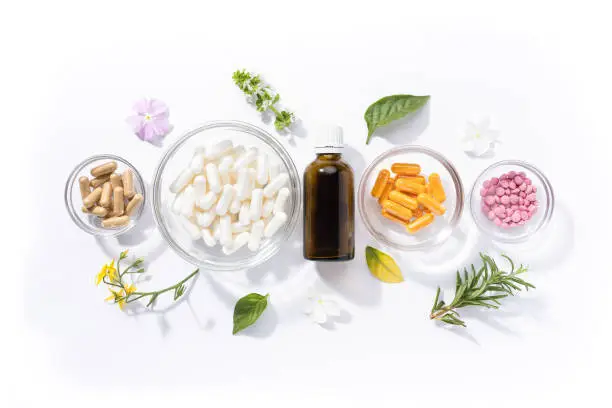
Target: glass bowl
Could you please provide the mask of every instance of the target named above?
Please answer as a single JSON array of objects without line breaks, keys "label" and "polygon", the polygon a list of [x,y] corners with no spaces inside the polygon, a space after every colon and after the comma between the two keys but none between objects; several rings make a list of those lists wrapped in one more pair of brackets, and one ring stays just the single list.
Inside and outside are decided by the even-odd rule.
[{"label": "glass bowl", "polygon": [[[71,218],[77,226],[86,232],[95,236],[108,237],[117,236],[126,232],[133,228],[140,218],[147,201],[147,197],[143,180],[140,174],[132,164],[126,160],[118,156],[110,154],[102,154],[90,157],[78,164],[68,177],[65,188],[65,202],[66,208]],[[118,166],[115,173],[121,173],[127,169],[131,169],[134,176],[134,188],[136,192],[142,194],[144,199],[138,209],[131,215],[129,224],[122,227],[112,228],[104,228],[101,224],[101,218],[91,214],[85,213],[82,210],[83,205],[78,180],[82,175],[91,178],[90,169],[109,161],[116,161]]]},{"label": "glass bowl", "polygon": [[[268,260],[278,252],[282,244],[288,241],[298,221],[302,200],[302,193],[298,171],[288,152],[276,138],[258,127],[240,121],[215,121],[206,123],[186,133],[165,152],[155,172],[153,184],[153,212],[161,234],[171,247],[183,258],[192,264],[219,271],[231,271],[252,268]],[[251,252],[245,247],[229,255],[223,253],[220,246],[207,247],[202,239],[193,241],[179,222],[178,216],[170,210],[174,197],[168,188],[180,172],[188,166],[197,148],[214,144],[223,140],[231,140],[235,146],[243,144],[246,148],[254,147],[267,154],[271,160],[279,163],[282,171],[288,173],[289,177],[288,187],[291,192],[286,204],[287,221],[275,235],[263,241],[257,252]]]},{"label": "glass bowl", "polygon": [[[455,167],[441,154],[431,149],[416,145],[406,145],[393,148],[376,157],[364,172],[359,185],[358,198],[359,213],[368,231],[376,240],[393,248],[401,250],[415,250],[424,249],[441,243],[449,237],[459,221],[462,214],[464,203],[463,185]],[[379,172],[384,169],[390,170],[392,164],[398,162],[419,163],[425,176],[435,172],[439,174],[447,197],[444,203],[447,212],[442,216],[436,216],[433,223],[414,234],[407,233],[405,227],[382,216],[381,209],[377,199],[370,194]]]},{"label": "glass bowl", "polygon": [[[470,208],[472,216],[479,229],[497,241],[508,243],[516,243],[524,241],[548,224],[552,216],[554,208],[554,193],[550,182],[540,170],[527,162],[515,160],[506,160],[495,163],[484,170],[476,180],[470,194]],[[531,180],[533,185],[536,189],[536,193],[539,204],[537,211],[524,225],[503,229],[490,220],[481,208],[482,203],[481,190],[485,181],[511,171],[524,172]]]}]

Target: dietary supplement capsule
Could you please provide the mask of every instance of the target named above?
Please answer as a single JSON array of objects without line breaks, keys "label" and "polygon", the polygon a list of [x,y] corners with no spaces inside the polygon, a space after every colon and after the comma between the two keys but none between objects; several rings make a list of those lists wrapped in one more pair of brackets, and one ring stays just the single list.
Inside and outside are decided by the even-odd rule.
[{"label": "dietary supplement capsule", "polygon": [[240,211],[239,212],[239,222],[243,225],[248,225],[251,223],[250,214],[250,204],[248,200],[246,200],[242,202]]},{"label": "dietary supplement capsule", "polygon": [[92,168],[90,172],[92,176],[97,178],[98,177],[106,175],[109,175],[114,172],[117,168],[117,164],[115,161],[111,161],[98,166]]},{"label": "dietary supplement capsule", "polygon": [[124,190],[124,196],[129,199],[131,199],[134,195],[135,194],[133,178],[133,172],[131,169],[127,169],[123,172],[122,177],[122,186]]},{"label": "dietary supplement capsule", "polygon": [[382,209],[381,212],[382,215],[386,218],[394,222],[399,223],[403,225],[407,225],[407,222],[395,216],[384,209]]},{"label": "dietary supplement capsule", "polygon": [[143,202],[144,198],[142,194],[137,193],[134,196],[129,202],[125,210],[125,214],[129,216],[131,216],[134,211],[136,211],[141,204]]},{"label": "dietary supplement capsule", "polygon": [[249,239],[248,246],[249,250],[255,251],[259,248],[263,234],[265,225],[263,220],[259,220],[252,225],[251,231]]},{"label": "dietary supplement capsule", "polygon": [[206,149],[206,160],[214,160],[220,157],[229,152],[233,149],[233,144],[231,140],[222,140],[216,144]]},{"label": "dietary supplement capsule", "polygon": [[396,217],[406,222],[410,220],[412,216],[412,211],[409,209],[397,203],[388,199],[383,202],[382,206],[384,210]]},{"label": "dietary supplement capsule", "polygon": [[371,191],[371,196],[378,198],[380,197],[387,186],[387,182],[390,177],[390,173],[387,169],[382,169],[379,173],[376,180],[374,185]]},{"label": "dietary supplement capsule", "polygon": [[99,201],[99,205],[103,207],[109,208],[111,204],[112,192],[113,190],[110,181],[105,183],[104,183],[102,187],[102,193]]},{"label": "dietary supplement capsule", "polygon": [[108,218],[102,221],[102,226],[105,228],[109,228],[123,226],[127,225],[129,222],[129,217],[127,216],[118,216],[114,217]]},{"label": "dietary supplement capsule", "polygon": [[394,173],[404,175],[410,175],[417,176],[421,171],[421,167],[419,164],[407,163],[395,163],[391,165],[391,169]]},{"label": "dietary supplement capsule", "polygon": [[225,215],[220,217],[219,224],[220,232],[220,236],[219,240],[221,244],[226,246],[231,245],[232,241],[231,217],[229,215]]},{"label": "dietary supplement capsule", "polygon": [[403,192],[412,194],[417,195],[423,193],[425,193],[426,189],[425,185],[403,178],[399,178],[395,184],[397,189]]},{"label": "dietary supplement capsule", "polygon": [[199,226],[205,228],[209,227],[212,224],[216,217],[216,214],[212,211],[207,211],[203,212],[196,212],[196,220]]},{"label": "dietary supplement capsule", "polygon": [[443,203],[446,198],[445,192],[439,174],[435,173],[431,173],[429,177],[429,185],[428,193],[434,197],[438,202]]},{"label": "dietary supplement capsule", "polygon": [[198,207],[206,211],[210,209],[217,201],[217,194],[212,191],[209,191],[199,200],[197,202]]},{"label": "dietary supplement capsule", "polygon": [[103,175],[105,176],[98,177],[91,180],[90,183],[91,188],[95,188],[100,187],[106,182],[109,181],[110,177],[110,175]]},{"label": "dietary supplement capsule", "polygon": [[89,208],[95,205],[99,200],[102,194],[102,187],[98,187],[92,191],[88,196],[83,199],[83,205],[88,208]]},{"label": "dietary supplement capsule", "polygon": [[404,179],[421,184],[426,184],[426,180],[424,176],[417,175],[417,176],[402,175],[398,175],[396,178],[397,180],[402,179]]},{"label": "dietary supplement capsule", "polygon": [[217,241],[210,229],[206,228],[205,228],[201,230],[201,234],[202,238],[207,246],[209,247],[213,247],[215,246]]},{"label": "dietary supplement capsule", "polygon": [[203,154],[196,152],[193,157],[190,163],[190,168],[194,174],[200,174],[204,172],[205,158]]},{"label": "dietary supplement capsule", "polygon": [[395,181],[392,179],[388,179],[385,188],[381,194],[379,198],[379,204],[382,204],[387,199],[389,194],[395,187]]},{"label": "dietary supplement capsule", "polygon": [[274,235],[282,226],[287,220],[287,215],[283,212],[279,212],[274,215],[270,221],[265,227],[264,232],[264,237],[270,237]]},{"label": "dietary supplement capsule", "polygon": [[230,244],[223,247],[222,250],[225,255],[229,255],[237,251],[247,244],[249,240],[250,236],[250,232],[243,232],[238,234],[234,240]]},{"label": "dietary supplement capsule", "polygon": [[406,226],[406,230],[411,233],[414,233],[425,227],[430,224],[434,221],[434,215],[430,213],[426,213],[421,216],[410,223]]},{"label": "dietary supplement capsule", "polygon": [[222,184],[225,185],[230,184],[230,171],[233,164],[234,160],[232,156],[226,156],[221,159],[218,167],[219,175]]},{"label": "dietary supplement capsule", "polygon": [[435,199],[427,194],[422,193],[417,196],[418,202],[431,211],[434,215],[443,215],[445,212],[445,207]]},{"label": "dietary supplement capsule", "polygon": [[112,175],[111,173],[109,180],[111,184],[113,190],[117,187],[123,187],[121,175],[117,174],[118,173],[113,173]]},{"label": "dietary supplement capsule", "polygon": [[113,190],[113,209],[112,214],[116,217],[123,215],[124,209],[124,192],[122,187],[118,187]]},{"label": "dietary supplement capsule", "polygon": [[250,148],[237,159],[233,164],[233,170],[239,170],[243,168],[247,168],[252,162],[256,160],[257,156],[257,150],[254,148]]},{"label": "dietary supplement capsule", "polygon": [[396,190],[389,192],[388,199],[397,203],[403,206],[412,210],[416,210],[418,208],[418,204],[417,199],[413,197]]},{"label": "dietary supplement capsule", "polygon": [[100,206],[95,206],[91,211],[92,214],[97,216],[100,217],[105,217],[108,213],[109,212],[108,209]]},{"label": "dietary supplement capsule", "polygon": [[256,165],[256,181],[260,186],[264,186],[268,181],[269,166],[268,161],[268,154],[259,154],[257,158]]},{"label": "dietary supplement capsule", "polygon": [[285,187],[280,189],[276,198],[274,202],[273,213],[275,214],[279,212],[284,212],[285,205],[290,195],[290,192],[288,188]]},{"label": "dietary supplement capsule", "polygon": [[276,192],[283,187],[288,182],[289,178],[288,173],[280,173],[264,187],[263,191],[263,195],[268,198],[273,197]]},{"label": "dietary supplement capsule", "polygon": [[217,194],[221,192],[222,188],[221,180],[218,168],[215,163],[208,163],[205,168],[206,172],[206,176],[207,180],[210,190]]},{"label": "dietary supplement capsule", "polygon": [[234,192],[234,188],[231,184],[226,184],[223,188],[222,193],[219,199],[215,208],[215,213],[221,216],[226,214],[233,199]]},{"label": "dietary supplement capsule", "polygon": [[263,203],[263,189],[254,189],[252,192],[249,213],[250,218],[252,221],[256,221],[260,219],[262,215]]},{"label": "dietary supplement capsule", "polygon": [[89,177],[83,176],[79,178],[79,186],[82,199],[85,199],[90,193],[91,192],[90,187],[90,182],[88,178]]},{"label": "dietary supplement capsule", "polygon": [[172,193],[177,193],[183,190],[192,180],[194,176],[193,172],[189,167],[181,172],[171,184],[169,188]]}]

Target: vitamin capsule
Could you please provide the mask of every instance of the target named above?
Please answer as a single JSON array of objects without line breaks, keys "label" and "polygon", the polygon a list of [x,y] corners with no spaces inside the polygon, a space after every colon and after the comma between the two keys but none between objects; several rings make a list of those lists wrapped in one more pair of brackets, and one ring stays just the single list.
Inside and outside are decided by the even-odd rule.
[{"label": "vitamin capsule", "polygon": [[104,182],[102,189],[102,193],[99,201],[99,205],[103,207],[110,207],[111,203],[112,194],[113,190],[110,181],[105,183]]},{"label": "vitamin capsule", "polygon": [[417,199],[413,197],[396,190],[389,192],[388,199],[397,203],[411,210],[415,210],[418,208],[418,204]]},{"label": "vitamin capsule", "polygon": [[222,189],[222,185],[217,165],[213,163],[208,163],[205,168],[206,172],[206,176],[210,191],[214,192],[216,194],[220,193]]},{"label": "vitamin capsule", "polygon": [[201,236],[201,232],[200,228],[196,225],[189,219],[183,216],[179,216],[178,219],[179,222],[183,228],[188,234],[190,238],[194,241],[200,238]]},{"label": "vitamin capsule", "polygon": [[243,203],[242,201],[241,208],[239,214],[239,222],[244,225],[248,225],[251,221],[250,216],[250,204],[248,201],[244,201]]},{"label": "vitamin capsule", "polygon": [[97,216],[100,217],[105,217],[107,214],[108,216],[108,209],[100,206],[95,206],[91,211],[92,214]]},{"label": "vitamin capsule", "polygon": [[206,149],[206,160],[214,160],[230,152],[233,148],[233,144],[231,140],[223,140],[212,146]]},{"label": "vitamin capsule", "polygon": [[280,163],[276,162],[274,162],[269,164],[268,169],[268,179],[269,181],[274,179],[281,171],[281,167]]},{"label": "vitamin capsule", "polygon": [[264,236],[269,237],[273,236],[283,225],[287,220],[287,216],[285,212],[276,213],[265,227],[264,230]]},{"label": "vitamin capsule", "polygon": [[255,188],[258,188],[256,180],[256,170],[252,168],[250,168],[248,169],[249,173],[249,196]]},{"label": "vitamin capsule", "polygon": [[220,231],[220,235],[219,240],[222,245],[231,245],[232,241],[231,217],[229,215],[225,215],[220,217],[219,224]]},{"label": "vitamin capsule", "polygon": [[246,150],[244,146],[240,145],[235,147],[234,147],[230,153],[234,159],[235,160],[239,158],[240,156],[244,154]]},{"label": "vitamin capsule", "polygon": [[265,154],[260,154],[257,156],[256,167],[256,181],[260,186],[264,186],[268,181],[269,168],[268,161],[268,156]]},{"label": "vitamin capsule", "polygon": [[408,193],[416,195],[423,193],[425,193],[426,189],[425,185],[403,178],[401,178],[396,181],[396,188],[404,193]]},{"label": "vitamin capsule", "polygon": [[226,156],[222,158],[218,167],[219,174],[221,181],[222,185],[230,184],[230,170],[234,162],[234,159],[230,156]]},{"label": "vitamin capsule", "polygon": [[98,177],[91,180],[90,183],[91,188],[95,188],[94,189],[102,186],[105,182],[109,181],[110,177],[110,175],[103,175],[105,176]]},{"label": "vitamin capsule", "polygon": [[379,172],[374,185],[371,191],[371,194],[373,197],[380,198],[380,197],[387,186],[387,182],[390,178],[390,171],[384,169]]},{"label": "vitamin capsule", "polygon": [[181,200],[181,214],[188,218],[192,216],[195,210],[196,199],[195,195],[195,191],[194,186],[190,185],[185,188],[183,192],[183,196]]},{"label": "vitamin capsule", "polygon": [[219,240],[221,235],[220,232],[220,223],[219,219],[217,219],[213,222],[212,226],[211,231],[212,229],[213,237],[217,240]]},{"label": "vitamin capsule", "polygon": [[226,214],[233,199],[234,193],[234,187],[226,183],[223,188],[222,193],[219,199],[215,208],[215,213],[220,216]]},{"label": "vitamin capsule", "polygon": [[394,173],[404,175],[410,175],[414,176],[418,175],[421,171],[421,166],[417,164],[407,163],[395,163],[391,165],[391,169]]},{"label": "vitamin capsule", "polygon": [[202,229],[201,230],[201,234],[202,238],[207,246],[209,247],[213,247],[216,245],[217,241],[214,237],[210,229],[206,228]]},{"label": "vitamin capsule", "polygon": [[271,197],[286,184],[289,179],[288,173],[281,173],[272,180],[267,184],[263,190],[264,197]]},{"label": "vitamin capsule", "polygon": [[260,219],[262,215],[263,203],[263,190],[258,188],[253,190],[251,195],[251,199],[249,211],[249,217],[252,221],[256,221]]},{"label": "vitamin capsule", "polygon": [[128,224],[129,222],[129,217],[127,216],[116,216],[114,217],[108,218],[102,221],[102,226],[105,228],[110,228],[124,226]]},{"label": "vitamin capsule", "polygon": [[111,184],[113,190],[117,187],[123,187],[122,179],[121,175],[117,174],[118,173],[113,173],[112,175],[111,173],[109,180]]},{"label": "vitamin capsule", "polygon": [[130,216],[136,211],[143,201],[144,200],[144,196],[142,194],[138,193],[134,195],[134,196],[128,203],[125,210],[125,214],[129,216]]},{"label": "vitamin capsule", "polygon": [[426,184],[426,180],[424,176],[417,175],[417,176],[402,175],[398,175],[396,178],[398,181],[401,177],[401,179],[407,179],[407,180],[421,184]]},{"label": "vitamin capsule", "polygon": [[422,216],[424,212],[422,208],[420,206],[414,211],[413,212],[413,217],[414,217],[418,218]]},{"label": "vitamin capsule", "polygon": [[92,168],[90,172],[92,176],[97,178],[98,177],[106,175],[109,175],[114,172],[117,168],[117,164],[115,161],[111,161],[98,166]]},{"label": "vitamin capsule", "polygon": [[193,183],[192,183],[195,195],[195,200],[197,201],[201,200],[205,196],[207,184],[206,179],[201,173],[194,178]]},{"label": "vitamin capsule", "polygon": [[199,226],[205,228],[209,227],[212,224],[216,217],[215,213],[211,211],[207,211],[203,212],[196,212],[196,221]]},{"label": "vitamin capsule", "polygon": [[238,170],[237,177],[237,181],[235,186],[237,191],[238,196],[241,201],[249,197],[250,193],[249,188],[250,181],[249,176],[249,172],[247,168],[243,168]]},{"label": "vitamin capsule", "polygon": [[250,234],[248,245],[249,250],[254,251],[258,250],[260,245],[264,230],[265,225],[263,220],[260,220],[254,223],[253,223]]},{"label": "vitamin capsule", "polygon": [[237,195],[237,190],[235,186],[234,187],[234,197],[231,203],[229,208],[229,212],[232,214],[239,214],[241,207],[241,202]]},{"label": "vitamin capsule", "polygon": [[83,200],[83,205],[88,208],[89,208],[95,205],[99,200],[102,194],[102,187],[97,187],[86,197]]},{"label": "vitamin capsule", "polygon": [[210,191],[203,196],[200,200],[196,202],[196,205],[201,209],[206,211],[210,209],[217,201],[217,194],[211,191]]},{"label": "vitamin capsule", "polygon": [[180,173],[175,180],[171,183],[169,188],[172,193],[177,193],[181,191],[189,184],[190,184],[194,176],[194,174],[190,168],[187,168]]},{"label": "vitamin capsule", "polygon": [[124,211],[124,192],[122,187],[118,187],[113,190],[113,209],[112,213],[115,217],[123,215]]},{"label": "vitamin capsule", "polygon": [[83,176],[79,178],[79,186],[82,199],[84,199],[91,193],[90,186],[90,182],[88,178],[89,177]]},{"label": "vitamin capsule", "polygon": [[231,244],[223,247],[223,252],[225,255],[229,255],[237,251],[247,244],[249,240],[250,236],[250,232],[243,232],[238,234]]},{"label": "vitamin capsule", "polygon": [[382,208],[381,213],[385,218],[386,218],[394,222],[399,223],[405,225],[407,224],[407,222],[395,216],[386,210]]},{"label": "vitamin capsule", "polygon": [[411,222],[406,226],[406,230],[410,233],[415,233],[430,224],[434,221],[434,215],[430,213],[425,213],[423,215]]},{"label": "vitamin capsule", "polygon": [[274,210],[275,202],[275,200],[271,198],[266,198],[263,203],[262,212],[262,217],[265,218],[272,214]]},{"label": "vitamin capsule", "polygon": [[234,163],[232,169],[237,171],[238,170],[248,167],[257,157],[257,150],[254,148],[250,148],[239,157]]},{"label": "vitamin capsule", "polygon": [[131,199],[134,195],[135,194],[133,177],[133,172],[131,169],[127,169],[123,172],[122,177],[122,186],[124,190],[124,196],[129,199]]},{"label": "vitamin capsule", "polygon": [[442,183],[439,174],[435,173],[431,173],[429,177],[429,188],[428,193],[436,199],[439,203],[443,203],[446,199],[446,197]]},{"label": "vitamin capsule", "polygon": [[190,167],[191,171],[195,174],[200,174],[204,172],[205,161],[205,157],[201,154],[196,152],[193,157],[190,163]]},{"label": "vitamin capsule", "polygon": [[84,206],[83,205],[81,209],[83,213],[91,213],[91,210],[88,208]]},{"label": "vitamin capsule", "polygon": [[285,205],[290,195],[290,192],[288,188],[284,187],[279,190],[279,191],[277,196],[274,202],[273,213],[275,214],[279,212],[284,212]]},{"label": "vitamin capsule", "polygon": [[243,225],[238,222],[235,221],[231,223],[232,234],[238,234],[244,232],[248,232],[250,228],[250,225]]},{"label": "vitamin capsule", "polygon": [[417,197],[418,202],[431,211],[434,215],[443,215],[445,212],[445,208],[442,204],[432,197],[424,193],[420,193]]},{"label": "vitamin capsule", "polygon": [[391,200],[388,199],[383,202],[382,206],[384,210],[385,210],[392,215],[404,221],[409,221],[412,216],[412,211],[409,209]]},{"label": "vitamin capsule", "polygon": [[383,202],[387,199],[389,194],[395,187],[395,181],[392,179],[388,179],[385,188],[381,194],[378,201],[381,206]]}]

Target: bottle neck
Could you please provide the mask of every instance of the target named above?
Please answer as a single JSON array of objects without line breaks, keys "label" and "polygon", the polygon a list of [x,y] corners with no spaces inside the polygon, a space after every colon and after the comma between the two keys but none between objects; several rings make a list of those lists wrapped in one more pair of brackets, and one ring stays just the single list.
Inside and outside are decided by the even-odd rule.
[{"label": "bottle neck", "polygon": [[336,161],[341,159],[342,154],[338,152],[317,152],[317,159],[319,160]]}]

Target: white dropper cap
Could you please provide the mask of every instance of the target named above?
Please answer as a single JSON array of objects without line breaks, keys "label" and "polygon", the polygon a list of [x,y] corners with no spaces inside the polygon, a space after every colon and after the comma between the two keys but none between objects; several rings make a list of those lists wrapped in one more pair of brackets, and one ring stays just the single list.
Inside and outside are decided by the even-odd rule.
[{"label": "white dropper cap", "polygon": [[331,125],[322,130],[317,139],[317,142],[315,146],[315,151],[317,154],[328,153],[341,153],[344,146],[343,139],[343,130],[341,126],[337,125]]}]

